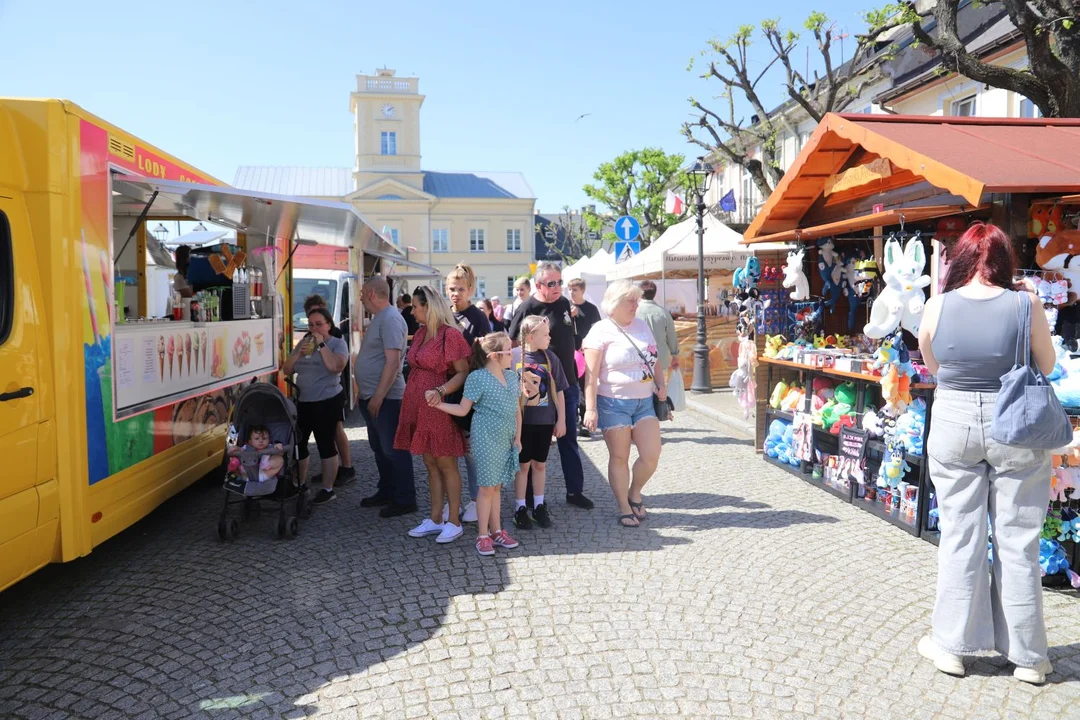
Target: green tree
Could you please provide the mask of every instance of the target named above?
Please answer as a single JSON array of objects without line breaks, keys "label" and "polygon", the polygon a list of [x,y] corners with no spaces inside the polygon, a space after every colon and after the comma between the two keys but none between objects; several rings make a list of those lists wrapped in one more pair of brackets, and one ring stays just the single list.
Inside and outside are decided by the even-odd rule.
[{"label": "green tree", "polygon": [[[685,217],[685,213],[675,216],[663,210],[667,189],[680,192],[685,156],[678,154],[667,154],[662,149],[646,148],[623,153],[611,161],[601,164],[593,175],[596,184],[586,184],[583,189],[586,195],[607,207],[614,216],[631,215],[641,224],[640,240],[643,248],[662,234],[665,229]],[[599,216],[585,217],[586,223],[591,230],[599,230],[603,221]],[[613,231],[604,234],[604,240],[617,240]]]},{"label": "green tree", "polygon": [[922,10],[912,1],[893,3],[867,17],[870,27],[869,38],[877,37],[889,26],[899,23],[909,28],[919,43],[941,55],[942,70],[953,71],[972,80],[994,87],[1013,91],[1031,100],[1046,117],[1080,117],[1080,3],[1075,0],[981,0],[983,7],[1003,9],[1024,40],[1028,58],[1028,68],[1012,68],[996,64],[966,47],[959,34],[957,17],[963,0],[939,0],[932,8]]},{"label": "green tree", "polygon": [[581,214],[571,211],[568,206],[564,206],[560,215],[556,216],[548,222],[534,224],[535,231],[545,245],[548,251],[557,255],[566,266],[586,256],[590,256],[602,246],[601,219],[598,215],[587,210]]}]

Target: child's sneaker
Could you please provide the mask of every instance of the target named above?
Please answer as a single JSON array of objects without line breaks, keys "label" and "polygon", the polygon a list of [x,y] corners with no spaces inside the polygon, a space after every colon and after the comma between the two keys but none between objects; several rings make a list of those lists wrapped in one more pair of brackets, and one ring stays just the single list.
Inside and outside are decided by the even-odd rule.
[{"label": "child's sneaker", "polygon": [[490,556],[495,554],[494,543],[491,536],[479,536],[476,543],[476,549],[479,555],[484,556]]},{"label": "child's sneaker", "polygon": [[552,524],[548,511],[546,503],[542,503],[536,506],[532,513],[532,519],[540,528],[550,528]]},{"label": "child's sneaker", "polygon": [[434,534],[441,534],[443,530],[443,525],[435,523],[429,518],[425,518],[419,525],[408,532],[409,537],[418,538]]},{"label": "child's sneaker", "polygon": [[526,506],[522,506],[515,511],[513,522],[518,529],[528,530],[532,528],[532,519],[530,518],[528,509]]},{"label": "child's sneaker", "polygon": [[499,530],[492,535],[492,541],[494,545],[506,549],[513,549],[519,546],[519,542],[515,540],[504,530]]}]

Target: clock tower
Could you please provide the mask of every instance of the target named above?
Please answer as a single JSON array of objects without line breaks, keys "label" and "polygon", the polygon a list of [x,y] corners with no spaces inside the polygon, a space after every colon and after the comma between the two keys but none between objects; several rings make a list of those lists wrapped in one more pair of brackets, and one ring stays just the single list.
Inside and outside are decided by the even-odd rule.
[{"label": "clock tower", "polygon": [[350,97],[350,110],[354,118],[355,147],[354,186],[357,191],[388,177],[416,189],[422,189],[419,116],[424,97],[418,93],[418,78],[397,77],[394,69],[377,69],[374,75],[357,75],[357,85]]}]

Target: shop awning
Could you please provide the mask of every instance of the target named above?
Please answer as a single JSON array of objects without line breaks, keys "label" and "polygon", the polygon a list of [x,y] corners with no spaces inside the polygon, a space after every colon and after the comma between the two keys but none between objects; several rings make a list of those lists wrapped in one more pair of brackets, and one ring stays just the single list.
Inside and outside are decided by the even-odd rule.
[{"label": "shop awning", "polygon": [[372,255],[386,260],[394,264],[384,274],[391,276],[406,279],[412,279],[430,277],[438,277],[442,275],[441,271],[435,268],[398,255],[394,255],[379,251],[368,251]]},{"label": "shop awning", "polygon": [[953,205],[930,206],[893,209],[845,220],[804,228],[793,229],[745,240],[745,245],[810,240],[842,234],[864,231],[876,227],[888,227],[909,222],[914,222],[948,216],[963,211],[969,212],[982,208],[960,207]]},{"label": "shop awning", "polygon": [[[1080,192],[1080,119],[1030,119],[826,114],[807,144],[744,234],[745,242],[763,240],[805,225],[804,219],[814,207],[820,217],[823,209],[924,182],[957,200],[955,210],[983,204],[991,193],[1029,193]],[[847,188],[826,198],[826,185],[846,169],[880,158],[888,159],[892,173],[847,184]]]},{"label": "shop awning", "polygon": [[113,175],[113,214],[138,216],[154,193],[158,193],[149,212],[150,217],[172,217],[212,222],[247,234],[249,247],[272,243],[277,239],[310,241],[323,245],[356,248],[370,254],[377,254],[397,262],[404,262],[404,257],[396,247],[387,241],[350,205],[344,203],[262,193],[223,186],[204,185],[127,175]]}]

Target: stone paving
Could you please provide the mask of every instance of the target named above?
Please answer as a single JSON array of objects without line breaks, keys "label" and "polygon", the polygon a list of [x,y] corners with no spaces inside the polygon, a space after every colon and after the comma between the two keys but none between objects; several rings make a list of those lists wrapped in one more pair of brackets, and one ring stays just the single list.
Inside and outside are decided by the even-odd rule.
[{"label": "stone paving", "polygon": [[[1080,600],[1073,594],[1046,592],[1046,611],[1056,672],[1042,689],[1017,683],[1001,658],[979,659],[964,680],[943,676],[915,654],[915,643],[927,627],[934,580],[934,547],[759,461],[748,442],[702,416],[684,412],[665,432],[664,457],[646,496],[651,516],[643,529],[620,528],[600,471],[607,459],[601,440],[586,442],[587,492],[599,502],[591,513],[567,507],[553,491],[555,528],[521,533],[522,547],[490,559],[475,555],[470,532],[450,547],[405,537],[416,516],[383,521],[357,503],[370,489],[371,462],[360,427],[349,430],[362,479],[310,519],[297,540],[277,541],[270,517],[250,526],[236,543],[220,544],[214,536],[221,489],[195,486],[81,561],[48,568],[0,595],[0,718],[378,718],[847,717],[914,718],[1077,717],[1080,698]],[[556,469],[551,488],[562,487]]]}]

